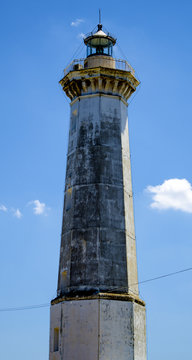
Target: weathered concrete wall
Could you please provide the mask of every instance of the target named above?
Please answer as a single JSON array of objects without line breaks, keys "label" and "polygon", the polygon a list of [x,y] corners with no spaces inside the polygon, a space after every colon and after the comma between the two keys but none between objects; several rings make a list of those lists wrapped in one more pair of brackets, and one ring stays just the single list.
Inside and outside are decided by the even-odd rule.
[{"label": "weathered concrete wall", "polygon": [[[50,360],[140,360],[146,360],[146,348],[145,319],[145,308],[141,305],[134,303],[135,302],[101,299],[93,300],[80,300],[66,301],[51,306],[51,319],[50,342]],[[58,351],[54,351],[54,328],[59,328],[59,347]]]},{"label": "weathered concrete wall", "polygon": [[83,290],[111,290],[121,287],[120,291],[131,291],[138,294],[138,288],[135,284],[131,289],[131,285],[137,283],[137,271],[135,247],[134,222],[132,199],[132,193],[130,159],[128,140],[128,122],[126,105],[118,96],[103,96],[99,94],[95,96],[83,96],[71,104],[71,114],[67,164],[63,220],[58,288],[58,294]]},{"label": "weathered concrete wall", "polygon": [[[54,355],[56,360],[74,360],[97,359],[98,347],[98,310],[99,312],[98,302],[94,300],[92,301],[86,300],[80,301],[69,301],[59,304],[51,306],[51,320],[50,343],[50,360],[54,360]],[[59,329],[59,351],[54,352],[54,327]]]},{"label": "weathered concrete wall", "polygon": [[85,59],[84,63],[84,67],[87,68],[95,68],[100,66],[102,67],[115,69],[116,65],[116,60],[110,56],[100,55],[101,56],[96,55],[94,56],[92,56]]},{"label": "weathered concrete wall", "polygon": [[103,360],[107,359],[114,360],[134,360],[134,335],[133,312],[133,303],[129,302],[114,301],[108,300],[101,300],[100,309],[100,337],[99,356],[99,360]]}]

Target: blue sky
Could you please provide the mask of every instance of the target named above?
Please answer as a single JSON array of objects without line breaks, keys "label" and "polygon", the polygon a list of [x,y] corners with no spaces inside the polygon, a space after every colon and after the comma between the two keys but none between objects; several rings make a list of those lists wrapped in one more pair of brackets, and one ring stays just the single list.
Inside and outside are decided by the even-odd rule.
[{"label": "blue sky", "polygon": [[[191,106],[192,56],[191,38],[192,34],[191,21],[192,6],[190,1],[148,1],[126,2],[106,1],[95,4],[90,2],[36,1],[19,1],[2,2],[0,20],[1,46],[1,120],[0,143],[0,261],[1,267],[0,286],[1,290],[0,309],[4,308],[48,303],[56,294],[63,198],[69,118],[69,104],[58,84],[63,70],[73,58],[75,51],[80,47],[75,57],[85,57],[81,34],[91,31],[98,23],[98,7],[102,8],[102,21],[106,28],[116,35],[120,47],[137,73],[141,83],[136,95],[128,107],[130,135],[139,281],[192,266],[191,246],[192,228],[191,152],[192,114]],[[147,304],[147,334],[148,360],[190,359],[192,326],[191,321],[192,271],[175,276],[140,285],[140,294]],[[1,337],[0,358],[7,360],[15,359],[21,360],[48,359],[49,336],[49,307],[12,312],[0,312],[0,329]],[[114,54],[120,58],[126,58],[117,47]],[[70,25],[80,19],[77,26]]]}]

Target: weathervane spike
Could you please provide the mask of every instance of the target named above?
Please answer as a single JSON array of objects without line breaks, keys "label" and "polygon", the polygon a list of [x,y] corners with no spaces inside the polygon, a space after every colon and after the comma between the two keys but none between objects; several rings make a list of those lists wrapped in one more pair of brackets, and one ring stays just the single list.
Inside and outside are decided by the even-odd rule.
[{"label": "weathervane spike", "polygon": [[98,30],[102,30],[101,17],[101,9],[99,9],[99,19]]}]

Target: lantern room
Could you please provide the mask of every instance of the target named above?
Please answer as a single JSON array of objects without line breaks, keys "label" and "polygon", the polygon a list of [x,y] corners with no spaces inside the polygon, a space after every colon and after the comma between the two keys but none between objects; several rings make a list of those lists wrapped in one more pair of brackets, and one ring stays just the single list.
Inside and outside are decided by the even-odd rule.
[{"label": "lantern room", "polygon": [[84,42],[87,47],[87,57],[94,55],[101,55],[108,56],[112,57],[113,53],[113,47],[116,43],[116,39],[112,37],[109,33],[106,34],[102,29],[102,25],[98,23],[98,28],[96,33],[92,33],[87,36],[84,40]]}]

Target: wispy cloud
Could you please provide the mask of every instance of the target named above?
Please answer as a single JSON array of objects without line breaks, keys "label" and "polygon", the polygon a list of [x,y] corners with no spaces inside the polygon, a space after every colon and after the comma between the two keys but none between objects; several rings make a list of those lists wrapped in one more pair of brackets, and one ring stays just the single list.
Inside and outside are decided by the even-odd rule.
[{"label": "wispy cloud", "polygon": [[22,216],[22,215],[21,211],[17,208],[15,211],[13,208],[13,214],[16,218],[20,219]]},{"label": "wispy cloud", "polygon": [[85,38],[85,34],[83,33],[79,33],[77,37],[83,39]]},{"label": "wispy cloud", "polygon": [[0,207],[0,211],[7,212],[8,209],[7,208],[5,205],[1,204]]},{"label": "wispy cloud", "polygon": [[33,205],[33,211],[35,215],[41,215],[46,213],[46,210],[49,208],[47,208],[45,203],[42,203],[38,200],[34,200],[32,201],[31,201],[27,204],[32,205]]},{"label": "wispy cloud", "polygon": [[[28,202],[26,206],[30,206],[29,205],[33,206],[33,213],[36,215],[48,215],[48,211],[50,210],[49,206],[48,208],[45,203],[41,202],[38,200],[35,200]],[[4,204],[0,204],[0,211],[4,212],[8,212],[14,216],[15,217],[19,219],[23,216],[23,215],[19,208],[14,207],[10,207],[10,209],[7,208]]]},{"label": "wispy cloud", "polygon": [[152,199],[153,201],[150,206],[157,209],[164,210],[170,209],[179,210],[184,211],[182,212],[192,213],[192,185],[185,179],[179,179],[175,178],[173,179],[169,179],[164,181],[161,185],[153,186],[148,186],[146,190],[152,194]]},{"label": "wispy cloud", "polygon": [[71,22],[71,26],[76,27],[77,27],[83,22],[85,21],[82,19],[76,19],[76,20]]}]

